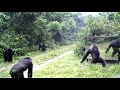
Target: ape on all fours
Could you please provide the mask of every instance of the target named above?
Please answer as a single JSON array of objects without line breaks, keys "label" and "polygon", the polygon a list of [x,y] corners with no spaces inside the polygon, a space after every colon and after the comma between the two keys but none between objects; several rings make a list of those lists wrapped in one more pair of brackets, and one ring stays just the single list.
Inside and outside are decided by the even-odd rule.
[{"label": "ape on all fours", "polygon": [[28,57],[25,58],[19,61],[15,64],[13,66],[10,71],[10,74],[12,78],[24,78],[24,73],[22,73],[28,69],[28,78],[32,78],[33,66],[32,59]]},{"label": "ape on all fours", "polygon": [[110,43],[106,50],[106,54],[108,52],[111,47],[113,49],[112,56],[113,57],[115,57],[113,56],[119,52],[120,42],[119,40],[114,40],[111,42]]}]

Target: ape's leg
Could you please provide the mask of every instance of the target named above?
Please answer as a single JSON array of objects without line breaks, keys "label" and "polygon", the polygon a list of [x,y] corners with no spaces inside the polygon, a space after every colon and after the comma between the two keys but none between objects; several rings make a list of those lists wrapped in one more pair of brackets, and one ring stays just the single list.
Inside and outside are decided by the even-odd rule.
[{"label": "ape's leg", "polygon": [[102,63],[102,66],[105,67],[106,66],[106,62],[100,57],[98,59],[99,64],[100,63]]},{"label": "ape's leg", "polygon": [[28,71],[28,78],[32,78],[33,66],[32,62],[29,66]]},{"label": "ape's leg", "polygon": [[4,60],[5,62],[8,61],[8,56],[4,56]]},{"label": "ape's leg", "polygon": [[41,47],[39,45],[39,50],[41,50]]},{"label": "ape's leg", "polygon": [[118,51],[113,51],[112,53],[112,57],[114,57],[114,56],[117,52]]},{"label": "ape's leg", "polygon": [[94,58],[91,63],[92,64],[96,64],[97,62],[96,58],[95,60]]},{"label": "ape's leg", "polygon": [[19,78],[24,78],[24,75],[22,71],[20,74],[19,72]]},{"label": "ape's leg", "polygon": [[15,78],[15,76],[12,71],[11,76],[13,78]]},{"label": "ape's leg", "polygon": [[5,57],[4,61],[6,62],[7,61]]},{"label": "ape's leg", "polygon": [[12,56],[11,54],[9,61],[10,62],[12,62]]},{"label": "ape's leg", "polygon": [[11,76],[13,78],[24,78],[24,76],[23,72],[19,73],[13,73],[12,71]]},{"label": "ape's leg", "polygon": [[10,56],[8,56],[8,62],[10,62]]},{"label": "ape's leg", "polygon": [[18,78],[18,75],[14,73],[14,74],[11,75],[12,78]]}]

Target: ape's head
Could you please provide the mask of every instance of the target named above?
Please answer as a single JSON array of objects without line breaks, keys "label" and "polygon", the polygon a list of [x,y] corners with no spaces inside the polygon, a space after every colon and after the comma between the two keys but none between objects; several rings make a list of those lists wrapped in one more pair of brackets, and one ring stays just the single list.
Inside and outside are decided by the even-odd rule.
[{"label": "ape's head", "polygon": [[92,44],[90,48],[91,51],[95,53],[99,53],[99,52],[98,48],[96,44]]},{"label": "ape's head", "polygon": [[28,57],[25,57],[27,58],[23,58],[26,59],[32,59]]},{"label": "ape's head", "polygon": [[93,48],[97,48],[96,44],[93,43],[90,48],[91,49],[93,50]]}]

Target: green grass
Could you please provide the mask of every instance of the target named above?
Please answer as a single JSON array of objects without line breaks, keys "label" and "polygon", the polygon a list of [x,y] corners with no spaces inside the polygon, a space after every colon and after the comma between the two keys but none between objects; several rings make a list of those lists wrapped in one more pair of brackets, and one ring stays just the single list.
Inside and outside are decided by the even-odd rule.
[{"label": "green grass", "polygon": [[[78,57],[72,53],[68,54],[70,55],[64,56],[65,57],[58,59],[60,60],[55,61],[50,64],[49,64],[41,69],[34,72],[33,74],[33,78],[109,78],[120,77],[119,75],[120,71],[120,65],[116,64],[117,65],[106,65],[108,66],[104,68],[101,64],[91,64],[86,62],[86,61],[81,64],[80,63],[81,60],[83,56],[79,57]],[[59,55],[67,51],[72,50],[74,49],[75,45],[68,45],[70,46],[65,46],[58,48],[60,49],[51,50],[47,50],[47,52],[40,52],[40,51],[29,53],[28,56],[30,56],[33,60],[34,65],[36,65],[42,63]],[[112,50],[111,48],[107,54],[105,54],[105,51],[108,45],[108,43],[102,43],[97,45],[100,51],[101,57],[103,57],[105,59],[111,58]],[[0,78],[10,77],[9,76],[9,72],[10,68],[6,68],[6,70],[2,71],[0,74]],[[8,66],[12,67],[9,65],[14,63],[5,63],[2,65],[6,64],[5,67],[9,64]],[[114,58],[118,59],[116,54]],[[24,57],[20,57],[18,58],[22,58]],[[90,54],[89,57],[91,58]]]},{"label": "green grass", "polygon": [[82,60],[77,57],[72,53],[62,58],[61,59],[54,62],[46,66],[42,69],[41,70],[37,70],[35,73],[34,71],[33,78],[113,78],[115,76],[119,73],[120,73],[120,65],[113,65],[109,66],[108,64],[108,66],[104,68],[101,64],[92,64],[85,62],[81,64],[80,65],[80,61]]},{"label": "green grass", "polygon": [[33,65],[36,66],[34,65],[40,64],[44,62],[57,56],[67,51],[74,49],[75,45],[74,44],[72,45],[62,46],[52,50],[53,49],[49,49],[45,52],[41,52],[39,51],[28,53],[28,55],[14,58],[12,63],[6,62],[2,62],[0,65],[0,78],[8,77],[9,76],[9,72],[13,64],[14,64],[19,60],[25,57],[31,57],[33,61]]},{"label": "green grass", "polygon": [[[44,67],[43,68],[43,69],[38,70],[33,74],[33,78],[112,78],[117,77],[117,74],[119,78],[120,76],[119,77],[120,69],[120,65],[117,64],[113,65],[107,65],[107,67],[102,67],[102,65],[98,63],[99,64],[92,64],[88,63],[85,61],[84,63],[80,64],[80,62],[82,58],[82,55],[81,58],[76,57],[74,54],[75,53],[72,53],[68,55]],[[101,55],[102,58],[103,56],[105,60],[106,59],[111,58],[112,49],[110,49],[110,50],[106,55],[105,52],[106,48],[108,45],[108,43],[102,43],[104,44],[99,44],[97,45],[100,51]],[[117,58],[117,55],[114,57]]]},{"label": "green grass", "polygon": [[[65,46],[55,50],[51,50],[50,52],[50,50],[46,52],[41,53],[40,55],[38,54],[35,56],[33,56],[33,63],[34,65],[37,64],[43,63],[43,62],[48,60],[49,59],[53,58],[67,51],[74,49],[74,45],[68,45],[70,46]],[[37,58],[34,58],[35,57],[37,56]],[[39,52],[38,51],[38,53],[39,53]],[[35,54],[34,53],[34,55],[35,55]]]},{"label": "green grass", "polygon": [[9,78],[10,77],[9,70],[10,72],[10,68],[6,70],[5,70],[0,73],[0,78]]}]

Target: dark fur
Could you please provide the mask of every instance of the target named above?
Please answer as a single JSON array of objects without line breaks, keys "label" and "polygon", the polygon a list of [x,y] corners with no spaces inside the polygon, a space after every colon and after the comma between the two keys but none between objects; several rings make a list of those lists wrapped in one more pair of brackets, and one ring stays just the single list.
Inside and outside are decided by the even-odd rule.
[{"label": "dark fur", "polygon": [[39,48],[37,49],[41,50],[42,46],[42,43],[39,43]]},{"label": "dark fur", "polygon": [[90,63],[102,63],[102,66],[105,67],[106,65],[105,61],[100,57],[100,53],[97,46],[95,44],[91,45],[91,46],[87,51],[84,56],[81,62],[80,63],[84,62],[88,55],[91,54],[92,58],[92,62]]},{"label": "dark fur", "polygon": [[28,57],[27,57],[23,59],[19,61],[17,61],[19,62],[14,65],[13,66],[10,71],[10,74],[12,78],[24,78],[23,72],[27,70],[28,68],[28,78],[32,78],[33,66],[32,59],[31,59]]},{"label": "dark fur", "polygon": [[46,47],[44,43],[42,45],[42,51],[46,51]]},{"label": "dark fur", "polygon": [[12,62],[12,58],[14,53],[13,53],[12,49],[7,49],[4,53],[4,61],[7,62],[5,61]]},{"label": "dark fur", "polygon": [[46,51],[46,45],[43,43],[39,43],[39,50],[44,51]]},{"label": "dark fur", "polygon": [[108,52],[111,47],[112,47],[113,51],[112,53],[112,57],[114,57],[114,55],[118,53],[120,45],[120,41],[118,40],[113,40],[109,45],[106,50],[106,54]]}]

